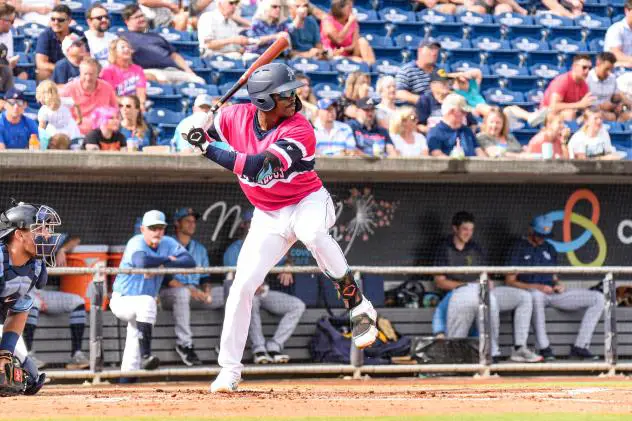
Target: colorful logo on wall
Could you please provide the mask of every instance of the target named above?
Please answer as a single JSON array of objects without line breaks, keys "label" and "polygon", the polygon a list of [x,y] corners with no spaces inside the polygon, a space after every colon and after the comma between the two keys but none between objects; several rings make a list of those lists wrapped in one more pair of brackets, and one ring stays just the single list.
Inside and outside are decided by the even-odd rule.
[{"label": "colorful logo on wall", "polygon": [[[607,244],[604,236],[598,225],[600,214],[600,204],[595,194],[591,191],[587,189],[579,189],[572,194],[567,201],[563,210],[552,211],[546,214],[553,222],[562,221],[562,241],[547,240],[550,244],[554,246],[557,252],[566,254],[571,265],[576,266],[602,266],[606,260],[607,254]],[[580,261],[575,252],[588,243],[592,237],[597,242],[598,252],[596,258],[591,262],[587,263]],[[586,200],[591,204],[592,212],[590,219],[572,211],[576,205],[581,200]],[[574,239],[572,239],[571,227],[573,223],[585,229],[583,233]]]}]

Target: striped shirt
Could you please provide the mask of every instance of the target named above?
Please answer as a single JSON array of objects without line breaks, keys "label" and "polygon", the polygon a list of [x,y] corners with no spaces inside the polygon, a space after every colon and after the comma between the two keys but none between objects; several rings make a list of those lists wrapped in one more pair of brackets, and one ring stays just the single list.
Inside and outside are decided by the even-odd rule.
[{"label": "striped shirt", "polygon": [[421,95],[430,92],[429,86],[430,82],[430,74],[425,72],[417,66],[415,61],[408,62],[397,72],[396,79],[396,90],[405,90],[417,95]]},{"label": "striped shirt", "polygon": [[356,147],[355,139],[352,131],[349,125],[338,121],[334,121],[331,131],[327,132],[318,118],[315,123],[316,149],[317,156],[318,155],[336,156],[342,154],[346,151],[353,151]]}]

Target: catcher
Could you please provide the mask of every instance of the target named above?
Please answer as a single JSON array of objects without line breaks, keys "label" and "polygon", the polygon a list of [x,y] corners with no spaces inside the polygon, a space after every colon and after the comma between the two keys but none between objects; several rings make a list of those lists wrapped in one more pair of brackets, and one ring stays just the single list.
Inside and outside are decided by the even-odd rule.
[{"label": "catcher", "polygon": [[54,229],[61,224],[58,214],[48,206],[19,202],[0,214],[0,318],[5,321],[0,327],[2,335],[0,339],[0,396],[11,396],[19,394],[34,395],[41,389],[45,380],[45,374],[39,374],[36,364],[27,356],[26,347],[21,337],[29,312],[33,304],[31,293],[34,288],[43,288],[47,281],[46,265],[54,266],[54,253],[61,234],[54,234]]}]

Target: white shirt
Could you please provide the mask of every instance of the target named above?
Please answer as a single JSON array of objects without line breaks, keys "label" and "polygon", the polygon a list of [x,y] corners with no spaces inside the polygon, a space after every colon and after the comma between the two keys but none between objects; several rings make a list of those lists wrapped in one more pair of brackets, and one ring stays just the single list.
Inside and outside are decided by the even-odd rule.
[{"label": "white shirt", "polygon": [[332,129],[328,132],[323,126],[320,119],[316,119],[314,125],[316,141],[316,151],[317,155],[335,156],[339,155],[347,150],[351,151],[356,149],[356,144],[352,129],[348,124],[337,121],[334,121]]},{"label": "white shirt", "polygon": [[609,134],[604,125],[602,127],[596,137],[589,137],[583,130],[578,130],[571,138],[568,145],[569,155],[570,159],[575,159],[576,154],[580,153],[585,154],[587,158],[592,158],[608,154],[614,152]]},{"label": "white shirt", "polygon": [[421,156],[423,151],[427,151],[428,147],[426,138],[422,133],[414,132],[414,142],[410,144],[403,139],[400,135],[396,134],[391,134],[391,139],[395,147],[403,157],[417,157]]},{"label": "white shirt", "polygon": [[108,60],[110,43],[118,38],[115,34],[109,32],[105,32],[103,37],[99,37],[96,35],[96,31],[90,30],[84,32],[88,42],[91,56],[97,60],[98,60],[103,68],[109,64]]},{"label": "white shirt", "polygon": [[632,72],[626,72],[617,77],[617,90],[623,93],[628,96],[632,96]]},{"label": "white shirt", "polygon": [[[215,10],[202,14],[198,21],[198,39],[201,52],[206,49],[206,41],[213,40],[220,40],[238,36],[242,28],[234,20],[225,18],[217,8]],[[230,44],[217,51],[223,53],[240,51],[241,47],[236,44]]]},{"label": "white shirt", "polygon": [[593,67],[588,74],[586,81],[589,87],[590,92],[597,98],[596,105],[600,105],[610,100],[617,90],[617,84],[616,77],[612,73],[603,81],[598,78]]},{"label": "white shirt", "polygon": [[[51,13],[45,14],[41,14],[34,12],[29,12],[22,15],[22,20],[28,23],[37,23],[44,26],[48,27],[50,25],[50,21]],[[55,0],[29,0],[24,3],[28,3],[29,6],[49,6],[51,9],[55,7]]]},{"label": "white shirt", "polygon": [[7,54],[7,59],[14,56],[14,50],[13,35],[11,31],[9,31],[9,32],[1,34],[0,35],[0,43],[4,44],[7,48],[8,49]]},{"label": "white shirt", "polygon": [[80,132],[77,124],[73,118],[70,110],[66,104],[70,101],[64,97],[61,105],[56,111],[52,111],[48,106],[42,106],[38,112],[38,120],[41,121],[47,122],[46,133],[51,137],[56,134],[61,133],[66,134],[71,140],[77,138],[83,137]]},{"label": "white shirt", "polygon": [[625,17],[623,19],[611,25],[607,31],[604,42],[604,51],[610,52],[612,48],[619,48],[627,55],[632,55],[632,29],[627,23]]}]

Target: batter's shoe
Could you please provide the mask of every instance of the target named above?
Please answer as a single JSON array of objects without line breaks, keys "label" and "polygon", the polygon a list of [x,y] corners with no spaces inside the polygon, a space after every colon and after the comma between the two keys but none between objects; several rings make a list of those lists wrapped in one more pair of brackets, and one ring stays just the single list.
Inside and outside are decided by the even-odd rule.
[{"label": "batter's shoe", "polygon": [[269,364],[273,362],[272,358],[265,352],[255,352],[253,358],[253,362],[256,364]]},{"label": "batter's shoe", "polygon": [[514,349],[510,357],[510,360],[515,362],[532,363],[542,362],[544,359],[543,357],[535,353],[525,346],[522,346],[517,349]]},{"label": "batter's shoe", "polygon": [[290,359],[289,355],[284,354],[276,351],[269,351],[270,358],[272,359],[273,363],[278,364],[283,364],[288,363]]},{"label": "batter's shoe", "polygon": [[239,375],[224,369],[222,369],[217,377],[213,382],[210,387],[210,393],[232,393],[237,391],[238,385],[241,380],[241,376]]},{"label": "batter's shoe", "polygon": [[26,388],[23,393],[24,395],[31,396],[37,394],[46,382],[46,373],[40,373],[37,379],[33,380],[29,379]]},{"label": "batter's shoe", "polygon": [[376,326],[377,314],[371,303],[364,295],[362,301],[357,306],[352,309],[350,314],[352,326],[352,335],[355,346],[359,349],[363,349],[368,347],[374,343],[378,335],[378,331]]},{"label": "batter's shoe", "polygon": [[575,359],[593,361],[599,360],[600,357],[591,353],[587,348],[583,348],[572,345],[569,357],[571,359]]},{"label": "batter's shoe", "polygon": [[65,365],[66,369],[75,370],[81,370],[89,368],[90,364],[89,360],[81,350],[77,350],[72,356],[70,362]]},{"label": "batter's shoe", "polygon": [[141,368],[147,370],[154,370],[158,368],[160,364],[160,359],[152,355],[147,355],[142,358]]},{"label": "batter's shoe", "polygon": [[178,345],[176,345],[175,350],[185,365],[190,367],[193,366],[200,366],[203,364],[195,352],[192,346],[187,347]]}]

